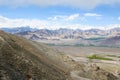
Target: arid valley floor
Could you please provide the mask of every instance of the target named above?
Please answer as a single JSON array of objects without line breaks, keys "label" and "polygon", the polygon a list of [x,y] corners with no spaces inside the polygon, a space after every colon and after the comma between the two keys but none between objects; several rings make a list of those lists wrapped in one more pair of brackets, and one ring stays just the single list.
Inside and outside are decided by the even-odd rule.
[{"label": "arid valley floor", "polygon": [[[90,64],[94,64],[107,71],[111,73],[115,74],[115,75],[120,73],[120,48],[116,48],[104,47],[83,47],[67,46],[52,46],[53,48],[66,54],[71,56],[75,61],[79,63]],[[95,54],[99,56],[106,57],[111,59],[113,60],[109,60],[95,59],[89,59],[88,56],[95,55]]]}]

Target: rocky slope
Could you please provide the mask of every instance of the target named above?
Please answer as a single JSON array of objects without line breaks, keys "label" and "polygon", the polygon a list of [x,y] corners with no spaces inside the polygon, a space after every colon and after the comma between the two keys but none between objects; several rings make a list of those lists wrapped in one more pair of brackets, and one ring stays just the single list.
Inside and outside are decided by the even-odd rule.
[{"label": "rocky slope", "polygon": [[[67,71],[63,69],[55,63],[56,62],[52,61],[53,60],[44,55],[47,55],[46,47],[41,45],[37,45],[41,48],[39,49],[37,49],[33,43],[25,39],[19,38],[15,36],[5,33],[1,31],[0,32],[0,80],[66,80],[67,78]],[[53,54],[51,49],[50,53]],[[60,62],[59,60],[58,62]],[[49,53],[49,50],[48,51]],[[56,61],[57,63],[57,60]]]}]

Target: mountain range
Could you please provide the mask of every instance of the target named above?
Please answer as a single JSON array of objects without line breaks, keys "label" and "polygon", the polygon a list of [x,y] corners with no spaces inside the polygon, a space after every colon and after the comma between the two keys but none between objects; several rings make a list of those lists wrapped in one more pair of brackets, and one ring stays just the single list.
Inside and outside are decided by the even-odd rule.
[{"label": "mountain range", "polygon": [[120,35],[120,28],[115,28],[107,30],[93,29],[85,30],[75,29],[77,30],[69,29],[65,29],[62,28],[55,30],[41,29],[33,31],[27,31],[15,33],[17,35],[25,37],[28,39],[34,40],[39,39],[48,39],[46,40],[53,39],[57,39],[55,40],[62,39],[74,39],[89,38],[101,38],[99,37],[104,38],[109,37],[116,36]]},{"label": "mountain range", "polygon": [[102,38],[106,37],[104,38],[109,37],[116,36],[120,35],[120,27],[118,27],[110,29],[105,30],[95,29],[84,30],[78,29],[75,30],[73,29],[62,28],[54,30],[45,29],[41,29],[31,28],[28,26],[27,27],[23,27],[9,28],[0,28],[2,30],[6,32],[7,32],[21,36],[26,37],[28,39],[34,40],[39,39],[73,39],[88,38],[93,38],[93,37],[95,38],[104,37]]},{"label": "mountain range", "polygon": [[[5,30],[3,31],[8,32],[14,34],[18,36],[21,36],[27,38],[27,39],[36,41],[48,43],[53,44],[57,44],[54,42],[60,43],[62,43],[58,45],[61,45],[86,45],[103,46],[120,46],[120,42],[119,38],[120,34],[120,27],[118,27],[110,29],[105,30],[95,29],[83,30],[79,29],[73,30],[75,29],[70,29],[62,28],[54,30],[44,29],[39,29],[27,27],[21,27],[19,28],[3,28],[0,30]],[[72,44],[70,40],[74,40],[72,42]]]},{"label": "mountain range", "polygon": [[26,27],[21,27],[9,28],[0,28],[0,30],[2,30],[6,32],[14,34],[17,33],[28,31],[36,31],[38,29],[34,28],[30,28],[29,26],[24,26]]}]

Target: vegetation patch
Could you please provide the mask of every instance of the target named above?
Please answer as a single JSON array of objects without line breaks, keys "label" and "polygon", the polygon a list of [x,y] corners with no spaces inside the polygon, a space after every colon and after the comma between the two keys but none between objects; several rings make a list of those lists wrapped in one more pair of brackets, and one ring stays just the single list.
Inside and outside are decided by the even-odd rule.
[{"label": "vegetation patch", "polygon": [[120,58],[120,56],[114,55],[108,55],[106,56],[113,57]]},{"label": "vegetation patch", "polygon": [[100,56],[95,54],[91,55],[86,58],[92,59],[96,59],[103,60],[113,60],[113,59],[105,57]]}]

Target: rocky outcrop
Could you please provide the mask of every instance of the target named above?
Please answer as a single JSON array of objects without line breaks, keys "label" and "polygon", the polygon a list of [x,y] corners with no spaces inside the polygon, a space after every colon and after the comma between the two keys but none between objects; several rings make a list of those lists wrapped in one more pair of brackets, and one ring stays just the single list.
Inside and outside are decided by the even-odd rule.
[{"label": "rocky outcrop", "polygon": [[71,73],[73,73],[79,76],[77,77],[82,79],[80,80],[119,80],[120,78],[117,77],[111,73],[108,72],[102,69],[98,66],[95,64],[90,64],[90,66],[86,66],[84,69],[84,71],[75,71]]}]

